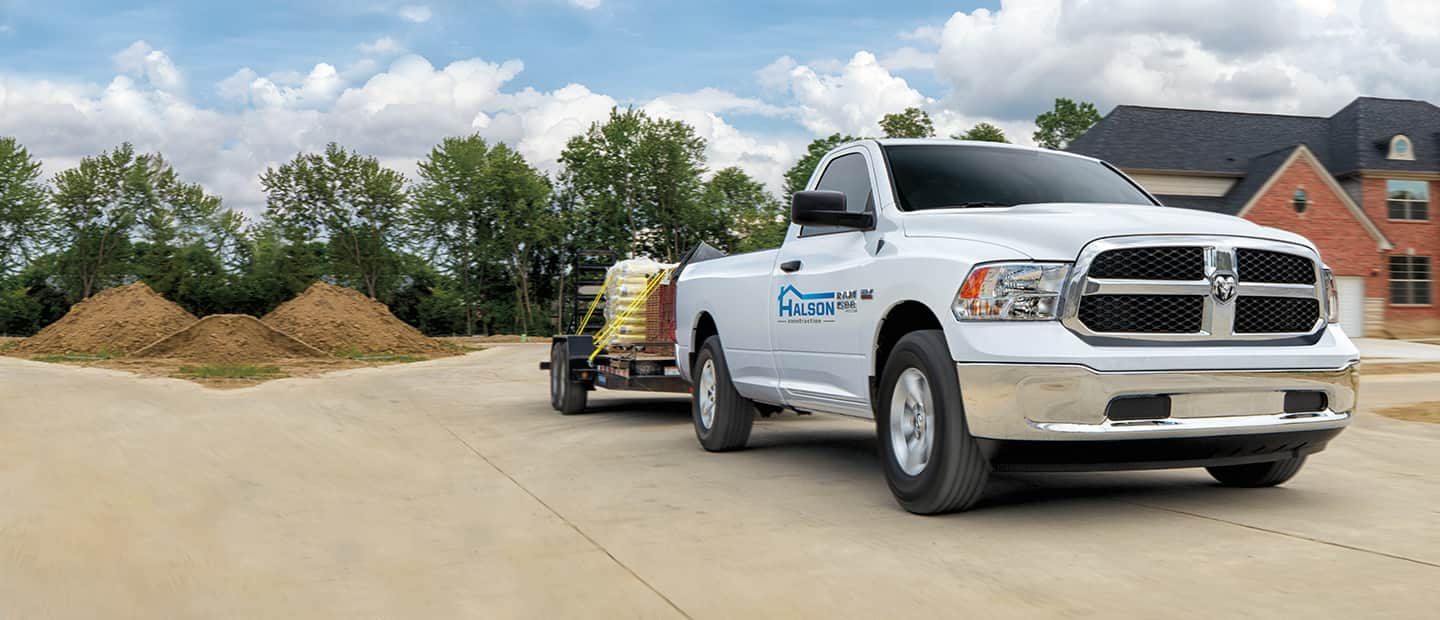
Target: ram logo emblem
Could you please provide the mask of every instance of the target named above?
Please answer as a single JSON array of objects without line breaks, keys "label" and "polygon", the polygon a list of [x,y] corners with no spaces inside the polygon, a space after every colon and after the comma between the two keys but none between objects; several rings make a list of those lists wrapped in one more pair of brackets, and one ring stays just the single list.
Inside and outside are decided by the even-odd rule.
[{"label": "ram logo emblem", "polygon": [[1237,284],[1236,279],[1233,275],[1225,274],[1217,274],[1211,277],[1211,291],[1212,295],[1218,302],[1223,303],[1231,301],[1236,295]]}]

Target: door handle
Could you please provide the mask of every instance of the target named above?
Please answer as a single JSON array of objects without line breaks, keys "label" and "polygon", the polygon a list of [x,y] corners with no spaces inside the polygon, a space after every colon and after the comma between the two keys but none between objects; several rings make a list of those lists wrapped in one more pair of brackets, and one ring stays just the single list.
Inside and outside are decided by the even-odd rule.
[{"label": "door handle", "polygon": [[792,261],[787,261],[780,264],[780,269],[785,272],[789,273],[799,271],[803,263],[799,260],[790,260]]}]

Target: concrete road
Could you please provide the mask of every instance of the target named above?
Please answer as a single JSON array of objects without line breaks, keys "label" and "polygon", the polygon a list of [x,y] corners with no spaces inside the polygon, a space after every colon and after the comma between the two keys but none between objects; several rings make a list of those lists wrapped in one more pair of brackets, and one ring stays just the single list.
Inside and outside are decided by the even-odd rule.
[{"label": "concrete road", "polygon": [[[213,391],[184,382],[0,358],[0,617],[485,617],[892,617],[909,614],[945,617],[1431,618],[1440,604],[1440,428],[1365,415],[1285,488],[1259,490],[1218,489],[1202,471],[997,476],[978,510],[930,519],[904,513],[892,502],[878,468],[871,425],[836,417],[785,417],[758,422],[750,451],[719,455],[703,453],[694,441],[684,399],[597,396],[595,413],[565,418],[549,409],[544,375],[534,369],[546,348],[521,344],[433,362],[275,382],[247,390]],[[1363,396],[1371,404],[1440,400],[1435,377],[1397,375],[1367,380]]]}]

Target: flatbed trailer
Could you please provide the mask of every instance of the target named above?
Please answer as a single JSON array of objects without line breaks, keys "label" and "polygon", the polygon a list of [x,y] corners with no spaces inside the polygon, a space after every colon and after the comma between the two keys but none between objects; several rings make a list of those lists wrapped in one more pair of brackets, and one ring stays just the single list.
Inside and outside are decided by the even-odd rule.
[{"label": "flatbed trailer", "polygon": [[[654,330],[647,329],[646,342],[627,341],[597,349],[597,338],[605,342],[613,324],[595,333],[586,333],[587,323],[601,303],[608,281],[590,298],[590,307],[574,329],[577,333],[553,336],[550,359],[540,363],[540,369],[549,371],[552,407],[564,414],[580,413],[585,410],[589,392],[598,389],[684,394],[691,394],[691,383],[682,375],[676,358],[675,327],[675,285],[679,275],[688,265],[725,256],[721,252],[702,242],[687,253],[675,267],[666,269],[654,275],[637,302],[620,313],[624,319],[643,309],[648,326],[653,321]],[[602,256],[602,252],[587,252],[585,256]]]},{"label": "flatbed trailer", "polygon": [[690,392],[690,384],[681,376],[673,353],[666,355],[646,352],[661,349],[674,350],[674,342],[634,343],[620,350],[606,350],[592,356],[595,350],[594,339],[591,335],[571,334],[552,337],[551,359],[540,363],[540,369],[549,371],[551,400],[552,407],[566,415],[584,412],[589,392],[598,389],[685,394]]}]

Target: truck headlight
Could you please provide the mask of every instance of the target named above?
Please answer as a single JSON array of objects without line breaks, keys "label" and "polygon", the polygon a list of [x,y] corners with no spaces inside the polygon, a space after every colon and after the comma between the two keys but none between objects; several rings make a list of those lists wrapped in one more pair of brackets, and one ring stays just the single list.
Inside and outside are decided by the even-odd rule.
[{"label": "truck headlight", "polygon": [[951,310],[957,320],[1052,320],[1058,318],[1061,292],[1069,272],[1069,263],[997,263],[978,266],[972,270],[957,293]]},{"label": "truck headlight", "polygon": [[1327,268],[1322,270],[1322,277],[1326,298],[1326,318],[1328,323],[1338,323],[1340,320],[1340,311],[1339,306],[1338,291],[1333,273],[1330,269]]}]

